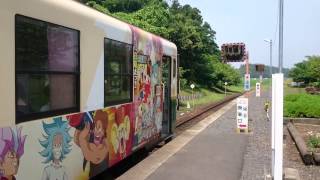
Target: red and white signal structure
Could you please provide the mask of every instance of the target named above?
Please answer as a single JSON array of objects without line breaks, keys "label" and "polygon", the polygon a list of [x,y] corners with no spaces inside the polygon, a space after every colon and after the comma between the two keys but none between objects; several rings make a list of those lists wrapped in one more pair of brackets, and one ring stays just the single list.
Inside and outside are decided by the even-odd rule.
[{"label": "red and white signal structure", "polygon": [[246,66],[246,71],[245,75],[244,88],[245,91],[249,91],[250,89],[250,82],[249,63],[249,54],[246,50],[245,44],[241,42],[242,43],[226,43],[221,46],[221,54],[222,62],[225,63],[240,62],[244,62]]},{"label": "red and white signal structure", "polygon": [[[245,45],[244,43],[226,43],[221,46],[221,53],[222,61],[223,63],[244,62],[246,66],[246,71],[245,75],[244,88],[245,92],[250,90],[250,83],[249,62],[249,54],[246,50]],[[237,99],[237,110],[236,114],[237,124],[237,132],[240,133],[242,129],[243,130],[248,133],[248,98],[244,97],[242,97]]]}]

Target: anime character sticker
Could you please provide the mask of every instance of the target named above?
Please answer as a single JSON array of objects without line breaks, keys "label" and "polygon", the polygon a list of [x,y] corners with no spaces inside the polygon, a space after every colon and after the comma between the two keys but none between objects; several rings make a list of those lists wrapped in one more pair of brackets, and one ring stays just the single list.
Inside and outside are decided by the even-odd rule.
[{"label": "anime character sticker", "polygon": [[19,165],[19,161],[21,157],[24,153],[24,145],[26,137],[26,135],[22,136],[21,131],[22,131],[22,127],[18,128],[14,127],[16,128],[6,127],[8,128],[0,128],[0,179],[3,180],[14,180],[16,179],[14,175],[16,175],[18,171]]},{"label": "anime character sticker", "polygon": [[108,166],[108,150],[107,135],[106,131],[108,120],[108,115],[105,111],[100,110],[90,113],[89,112],[68,116],[70,125],[76,128],[74,136],[74,141],[80,148],[84,156],[83,170],[85,170],[87,162],[90,161],[90,169],[89,176],[92,177],[106,169]]},{"label": "anime character sticker", "polygon": [[65,166],[61,165],[64,158],[65,159],[67,154],[71,152],[71,143],[70,145],[72,139],[68,132],[70,128],[68,126],[68,122],[62,120],[63,117],[53,118],[53,123],[49,123],[41,122],[45,133],[43,136],[44,140],[39,140],[40,144],[44,149],[39,154],[46,159],[42,162],[49,165],[44,168],[42,176],[42,180],[67,180],[68,177]]},{"label": "anime character sticker", "polygon": [[112,125],[111,134],[111,140],[114,152],[119,155],[119,158],[117,159],[122,159],[128,155],[127,148],[127,144],[130,136],[130,132],[131,128],[130,121],[129,117],[124,106],[120,106],[116,111],[116,114],[115,121]]}]

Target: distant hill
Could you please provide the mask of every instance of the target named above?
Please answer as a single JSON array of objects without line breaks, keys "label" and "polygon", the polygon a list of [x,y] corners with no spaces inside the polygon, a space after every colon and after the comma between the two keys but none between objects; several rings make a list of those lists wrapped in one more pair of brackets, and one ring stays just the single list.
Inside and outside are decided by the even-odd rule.
[{"label": "distant hill", "polygon": [[[253,78],[259,78],[260,73],[256,72],[255,68],[255,64],[251,64],[249,65],[250,77]],[[269,70],[270,66],[265,66],[264,73],[263,71],[263,76],[264,78],[268,78],[270,77]],[[243,77],[245,73],[245,65],[241,65],[239,69],[241,76]],[[288,73],[290,69],[288,68],[283,68],[284,77],[288,77]],[[273,73],[279,72],[278,71],[278,67],[274,67],[273,65],[272,69]]]}]

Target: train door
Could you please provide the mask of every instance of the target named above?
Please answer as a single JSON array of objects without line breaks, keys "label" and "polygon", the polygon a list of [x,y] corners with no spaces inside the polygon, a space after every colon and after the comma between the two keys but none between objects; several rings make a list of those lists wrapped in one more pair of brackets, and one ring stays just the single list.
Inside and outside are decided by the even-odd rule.
[{"label": "train door", "polygon": [[163,111],[162,130],[162,137],[165,137],[169,135],[171,127],[170,128],[171,122],[170,124],[171,114],[170,110],[171,110],[170,104],[171,90],[171,57],[167,56],[163,56],[162,61],[162,77],[163,97]]}]

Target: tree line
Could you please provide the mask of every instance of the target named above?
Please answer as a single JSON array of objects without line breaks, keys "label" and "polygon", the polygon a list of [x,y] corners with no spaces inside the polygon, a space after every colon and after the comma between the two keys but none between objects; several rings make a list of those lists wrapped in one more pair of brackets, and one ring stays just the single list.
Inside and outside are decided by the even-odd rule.
[{"label": "tree line", "polygon": [[182,87],[186,87],[190,84],[193,83],[210,88],[222,86],[223,82],[228,82],[230,84],[236,84],[240,82],[240,72],[227,64],[223,64],[220,59],[220,51],[215,38],[216,33],[207,22],[204,21],[202,16],[200,10],[189,5],[181,5],[177,0],[173,0],[172,4],[169,5],[165,0],[79,0],[83,3],[106,14],[107,14],[129,23],[160,36],[161,36],[175,43],[178,49],[180,64],[180,78]]},{"label": "tree line", "polygon": [[296,82],[303,82],[307,85],[311,86],[320,87],[320,56],[306,56],[306,59],[301,62],[294,65],[294,66],[289,73],[289,76]]},{"label": "tree line", "polygon": [[[260,73],[256,71],[255,66],[255,64],[249,64],[249,69],[250,77],[253,78],[258,78],[260,77]],[[271,78],[270,73],[270,66],[265,65],[264,70],[262,73],[263,78]],[[242,78],[246,72],[246,66],[243,64],[242,64],[239,69]],[[289,69],[287,68],[283,68],[282,71],[284,75],[284,77],[288,77]],[[272,69],[273,74],[279,72],[279,68],[273,66]]]}]

